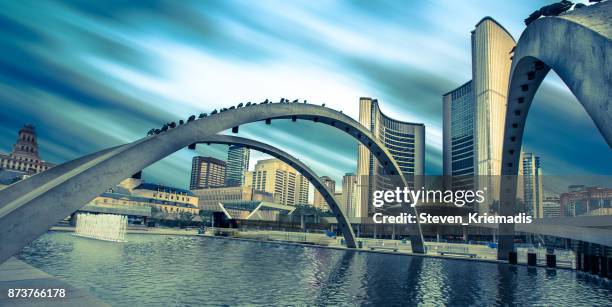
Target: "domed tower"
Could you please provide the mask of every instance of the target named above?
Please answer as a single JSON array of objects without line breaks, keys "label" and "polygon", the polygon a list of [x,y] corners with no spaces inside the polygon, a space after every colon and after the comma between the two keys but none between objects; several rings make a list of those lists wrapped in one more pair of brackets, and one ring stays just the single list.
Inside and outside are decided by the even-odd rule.
[{"label": "domed tower", "polygon": [[30,162],[39,162],[40,160],[38,152],[38,147],[36,139],[36,132],[34,126],[30,124],[26,124],[22,129],[20,129],[17,141],[13,147],[11,155],[14,159],[23,160]]}]

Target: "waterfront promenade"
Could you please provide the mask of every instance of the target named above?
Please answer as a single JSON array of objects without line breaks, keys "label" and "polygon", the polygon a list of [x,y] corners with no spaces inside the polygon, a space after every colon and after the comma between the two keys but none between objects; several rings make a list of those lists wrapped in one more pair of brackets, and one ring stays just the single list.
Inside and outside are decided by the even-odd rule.
[{"label": "waterfront promenade", "polygon": [[[344,245],[341,237],[332,238],[322,233],[316,232],[292,232],[273,230],[251,229],[217,229],[209,228],[205,234],[198,234],[197,229],[185,229],[158,227],[151,228],[143,227],[128,228],[127,232],[133,234],[168,235],[197,236],[214,238],[269,242],[283,244],[292,244],[316,247],[338,249],[349,249]],[[360,252],[387,253],[387,254],[438,257],[438,258],[505,263],[505,261],[497,261],[497,249],[481,244],[448,243],[442,242],[425,242],[426,254],[418,254],[412,253],[410,241],[372,238],[356,238],[361,247],[354,249]],[[518,264],[527,264],[527,251],[537,254],[538,266],[545,266],[545,257],[546,251],[543,247],[539,249],[522,247],[518,247]],[[575,256],[571,251],[556,251],[558,268],[575,268]],[[57,231],[65,231],[70,232],[74,231],[74,227],[55,226],[50,230]]]}]

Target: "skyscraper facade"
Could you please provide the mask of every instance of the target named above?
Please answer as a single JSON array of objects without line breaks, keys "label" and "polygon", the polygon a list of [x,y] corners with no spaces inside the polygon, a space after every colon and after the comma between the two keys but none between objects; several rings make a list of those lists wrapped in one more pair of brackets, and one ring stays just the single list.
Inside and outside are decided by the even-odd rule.
[{"label": "skyscraper facade", "polygon": [[501,164],[508,86],[511,64],[511,52],[516,43],[508,31],[491,17],[486,17],[477,23],[471,34],[472,56],[472,80],[443,96],[444,128],[443,163],[445,183],[453,188],[467,189],[471,187],[488,191],[486,201],[478,205],[476,209],[482,213],[489,212],[493,202],[499,199],[499,177],[501,173]]},{"label": "skyscraper facade", "polygon": [[342,192],[343,196],[342,201],[342,208],[346,216],[350,218],[356,217],[355,206],[355,194],[357,183],[357,176],[353,173],[347,173],[343,176],[342,187]]},{"label": "skyscraper facade", "polygon": [[[414,188],[416,176],[422,176],[424,172],[425,138],[425,128],[424,124],[404,122],[390,118],[381,112],[377,99],[361,97],[360,102],[359,122],[371,131],[375,138],[384,144],[398,164],[409,185]],[[375,157],[366,146],[360,144],[358,150],[358,162],[357,171],[358,181],[357,190],[356,217],[366,217],[372,214],[374,208],[371,203],[373,191],[388,187],[389,179],[385,177],[384,170]]]},{"label": "skyscraper facade", "polygon": [[[316,190],[314,191],[313,206],[315,207],[325,211],[329,211],[329,206],[327,202],[320,193]],[[334,180],[327,176],[322,176],[321,179],[324,184],[327,188],[332,194],[333,196],[335,193],[335,187],[336,185]]]},{"label": "skyscraper facade", "polygon": [[474,141],[475,173],[478,177],[478,189],[488,189],[489,196],[487,201],[479,205],[478,209],[481,213],[489,212],[492,202],[499,200],[499,186],[500,182],[503,139],[507,105],[508,83],[510,78],[511,58],[511,52],[517,43],[507,30],[491,17],[486,17],[477,23],[471,35],[472,47],[472,87],[474,94],[475,107],[474,130]]},{"label": "skyscraper facade", "polygon": [[249,164],[250,150],[246,147],[235,145],[231,145],[228,150],[228,156],[225,171],[225,186],[231,187],[242,186],[244,183],[244,175],[248,168]]},{"label": "skyscraper facade", "polygon": [[474,94],[472,90],[472,81],[470,81],[443,96],[443,172],[448,187],[455,189],[473,189],[474,185],[474,119],[475,115],[474,104]]},{"label": "skyscraper facade", "polygon": [[249,171],[245,173],[245,187],[252,187],[256,190],[268,192],[273,194],[275,202],[281,204],[294,206],[300,204],[308,204],[308,199],[309,183],[307,179],[290,166],[278,159],[268,159],[258,161],[255,167],[254,171]]},{"label": "skyscraper facade", "polygon": [[190,185],[190,190],[196,189],[222,187],[225,185],[225,174],[226,162],[215,158],[209,157],[196,156],[192,160],[192,167]]},{"label": "skyscraper facade", "polygon": [[526,211],[525,213],[534,217],[535,218],[544,218],[542,179],[542,174],[540,157],[537,156],[532,153],[522,153],[522,166],[523,172],[522,176],[523,186],[524,200]]}]

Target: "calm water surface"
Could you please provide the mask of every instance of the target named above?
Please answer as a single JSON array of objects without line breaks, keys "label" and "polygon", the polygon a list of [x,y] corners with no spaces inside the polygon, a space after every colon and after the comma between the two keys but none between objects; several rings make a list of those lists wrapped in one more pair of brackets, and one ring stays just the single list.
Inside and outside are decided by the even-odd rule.
[{"label": "calm water surface", "polygon": [[69,233],[50,232],[37,240],[23,251],[19,258],[49,273],[62,278],[114,306],[184,306],[207,305],[382,305],[386,306],[423,304],[428,305],[569,305],[612,306],[612,288],[611,283],[582,274],[564,270],[550,270],[483,263],[365,253],[358,253],[316,248],[185,236],[127,235],[128,243],[112,243],[76,237]]}]

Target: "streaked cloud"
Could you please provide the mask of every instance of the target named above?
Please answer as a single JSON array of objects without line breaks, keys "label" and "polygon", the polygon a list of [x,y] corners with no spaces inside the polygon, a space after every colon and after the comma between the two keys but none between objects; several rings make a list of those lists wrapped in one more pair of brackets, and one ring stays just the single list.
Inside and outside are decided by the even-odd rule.
[{"label": "streaked cloud", "polygon": [[[481,17],[490,15],[506,27],[517,39],[524,28],[521,20],[546,1],[384,1],[380,2],[322,1],[141,1],[135,2],[105,1],[26,1],[0,1],[0,120],[0,150],[8,152],[21,125],[29,121],[37,125],[43,158],[58,163],[110,146],[135,140],[152,127],[193,114],[243,102],[285,97],[306,99],[314,103],[323,103],[356,118],[358,113],[358,97],[365,96],[378,98],[385,113],[401,120],[425,123],[427,136],[426,173],[441,174],[441,95],[468,80],[471,74],[470,32]],[[524,148],[542,155],[545,172],[555,174],[612,174],[611,152],[582,108],[557,76],[549,76],[538,94],[529,116]],[[355,172],[356,142],[329,127],[316,126],[312,123],[296,123],[275,121],[272,126],[253,124],[242,126],[240,135],[255,138],[277,146],[297,156],[322,175],[330,175],[338,181],[345,172]],[[182,150],[147,169],[144,174],[151,180],[183,187],[188,185],[191,156],[206,153],[223,159],[225,152],[224,146],[200,146],[197,152]],[[266,155],[253,154],[255,159]]]}]

